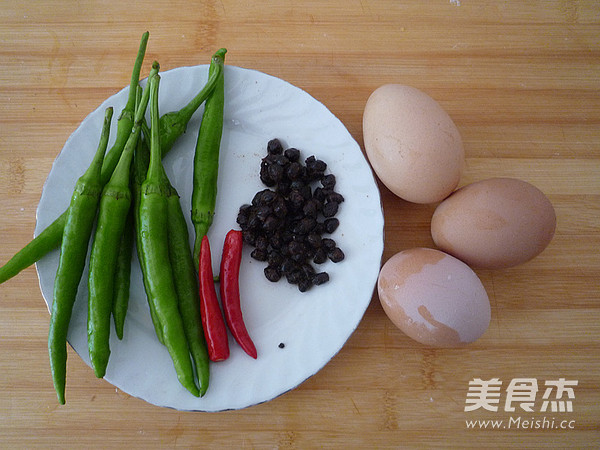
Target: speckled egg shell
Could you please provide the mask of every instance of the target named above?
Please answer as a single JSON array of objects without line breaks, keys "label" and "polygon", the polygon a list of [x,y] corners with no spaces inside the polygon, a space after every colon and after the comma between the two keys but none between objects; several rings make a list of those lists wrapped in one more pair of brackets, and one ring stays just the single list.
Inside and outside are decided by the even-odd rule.
[{"label": "speckled egg shell", "polygon": [[482,336],[489,326],[491,313],[489,300],[485,288],[476,274],[465,264],[459,260],[438,250],[426,248],[414,248],[397,253],[386,262],[380,272],[377,286],[379,298],[384,311],[392,322],[409,337],[423,344],[436,347],[459,347],[472,342]]},{"label": "speckled egg shell", "polygon": [[438,202],[449,196],[458,185],[464,166],[464,150],[460,133],[451,118],[438,102],[427,94],[413,87],[396,84],[386,84],[375,90],[370,96],[366,104],[363,115],[363,134],[365,150],[370,163],[378,177],[393,193],[407,201],[424,204]]},{"label": "speckled egg shell", "polygon": [[548,198],[536,187],[524,181],[513,178],[492,178],[470,184],[456,191],[436,208],[431,221],[431,232],[434,242],[439,249],[460,259],[472,267],[479,268],[498,269],[516,266],[530,260],[542,252],[552,240],[556,226],[556,217],[554,209]]}]

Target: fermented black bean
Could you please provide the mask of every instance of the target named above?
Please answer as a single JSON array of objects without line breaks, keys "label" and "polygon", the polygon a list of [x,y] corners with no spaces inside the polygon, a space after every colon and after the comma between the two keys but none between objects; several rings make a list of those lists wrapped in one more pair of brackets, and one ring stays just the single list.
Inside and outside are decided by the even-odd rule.
[{"label": "fermented black bean", "polygon": [[329,273],[322,271],[317,274],[312,264],[322,264],[327,261],[340,262],[345,258],[344,253],[331,238],[323,238],[322,234],[326,233],[330,235],[336,231],[340,223],[335,217],[345,197],[335,191],[336,177],[331,173],[325,173],[328,168],[327,164],[313,155],[301,162],[301,151],[292,147],[286,149],[278,139],[271,139],[267,145],[267,155],[260,160],[259,178],[268,187],[254,194],[250,204],[240,206],[236,221],[242,229],[244,242],[254,248],[251,254],[252,258],[267,263],[264,272],[266,278],[274,283],[284,277],[302,292],[329,281]]}]

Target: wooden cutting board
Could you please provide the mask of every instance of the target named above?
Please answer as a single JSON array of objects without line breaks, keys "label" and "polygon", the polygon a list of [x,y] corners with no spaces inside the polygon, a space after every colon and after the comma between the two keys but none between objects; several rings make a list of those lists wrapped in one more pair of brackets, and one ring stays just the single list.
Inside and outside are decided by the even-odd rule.
[{"label": "wooden cutting board", "polygon": [[[106,98],[126,86],[141,32],[151,31],[146,61],[159,60],[164,71],[179,66],[204,64],[218,47],[228,47],[228,64],[262,71],[301,87],[328,107],[344,124],[362,147],[362,111],[369,94],[381,84],[393,82],[417,86],[439,101],[458,125],[467,152],[467,167],[460,184],[495,176],[512,176],[531,182],[546,194],[556,209],[558,224],[554,240],[540,256],[528,263],[508,270],[477,270],[492,304],[492,322],[484,337],[464,349],[432,349],[413,342],[390,323],[375,294],[361,323],[342,350],[320,372],[295,389],[272,401],[242,410],[219,413],[186,413],[149,405],[98,379],[73,351],[69,352],[67,406],[58,406],[50,377],[46,343],[49,318],[33,266],[0,287],[0,448],[188,447],[235,448],[561,447],[600,447],[600,96],[600,4],[596,1],[387,1],[271,2],[211,1],[130,2],[5,0],[0,6],[0,240],[0,264],[31,240],[41,189],[59,151],[79,123]],[[418,246],[433,247],[428,224],[436,205],[416,205],[400,200],[380,184],[386,225],[383,261],[402,249]]]}]

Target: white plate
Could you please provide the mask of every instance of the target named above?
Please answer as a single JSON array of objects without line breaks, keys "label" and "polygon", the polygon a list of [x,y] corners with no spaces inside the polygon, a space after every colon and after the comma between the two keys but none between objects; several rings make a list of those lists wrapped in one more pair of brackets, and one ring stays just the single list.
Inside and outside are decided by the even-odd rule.
[{"label": "white plate", "polygon": [[[300,149],[304,158],[315,155],[326,162],[338,180],[336,189],[346,197],[338,214],[340,225],[333,236],[345,253],[346,259],[339,264],[325,263],[321,267],[330,273],[330,281],[305,293],[283,280],[275,284],[266,280],[263,274],[264,264],[251,259],[247,247],[242,262],[240,283],[245,322],[260,355],[257,360],[250,358],[230,339],[231,356],[227,361],[211,364],[211,382],[204,398],[195,398],[179,384],[167,350],[158,342],[152,326],[137,259],[133,261],[130,303],[123,340],[117,339],[113,329],[111,339],[111,354],[105,379],[122,391],[156,405],[185,410],[216,411],[242,408],[267,401],[294,388],[321,369],[342,347],[358,325],[372,297],[383,250],[383,218],[379,193],[370,168],[357,144],[341,122],[324,106],[305,92],[280,79],[255,71],[226,65],[226,101],[223,136],[221,145],[216,216],[209,233],[215,273],[218,269],[223,240],[227,231],[237,227],[236,217],[239,206],[250,201],[255,192],[264,188],[258,177],[260,160],[265,154],[268,140],[277,136],[287,145]],[[105,108],[112,105],[115,111],[110,145],[114,137],[116,118],[126,101],[128,87],[108,99],[86,118],[68,140],[54,163],[43,190],[37,213],[36,235],[67,208],[75,181],[86,169],[97,146]],[[164,159],[165,169],[181,196],[183,211],[189,211],[192,184],[192,161],[202,108],[189,123],[187,132]],[[203,86],[207,78],[208,65],[179,68],[162,73],[159,100],[160,114],[179,109]],[[90,364],[87,348],[87,268],[81,282],[68,334],[69,343],[86,363]],[[40,286],[49,308],[52,301],[53,285],[58,262],[58,251],[54,251],[37,263]],[[67,372],[67,402],[69,394],[69,376]]]}]

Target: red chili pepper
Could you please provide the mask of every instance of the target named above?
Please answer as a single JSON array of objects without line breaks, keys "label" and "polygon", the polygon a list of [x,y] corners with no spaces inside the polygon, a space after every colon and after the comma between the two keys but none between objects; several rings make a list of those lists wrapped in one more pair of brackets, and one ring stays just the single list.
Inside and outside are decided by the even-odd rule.
[{"label": "red chili pepper", "polygon": [[206,235],[202,238],[199,259],[199,279],[201,318],[208,349],[209,357],[211,361],[221,361],[227,359],[230,353],[229,348],[227,331],[215,289],[212,269],[212,265],[209,241]]},{"label": "red chili pepper", "polygon": [[225,317],[228,327],[236,341],[247,354],[256,360],[257,356],[257,350],[252,340],[249,335],[243,320],[242,312],[240,302],[239,277],[242,249],[243,244],[241,231],[237,230],[232,230],[227,233],[224,243],[220,271],[220,293]]}]

